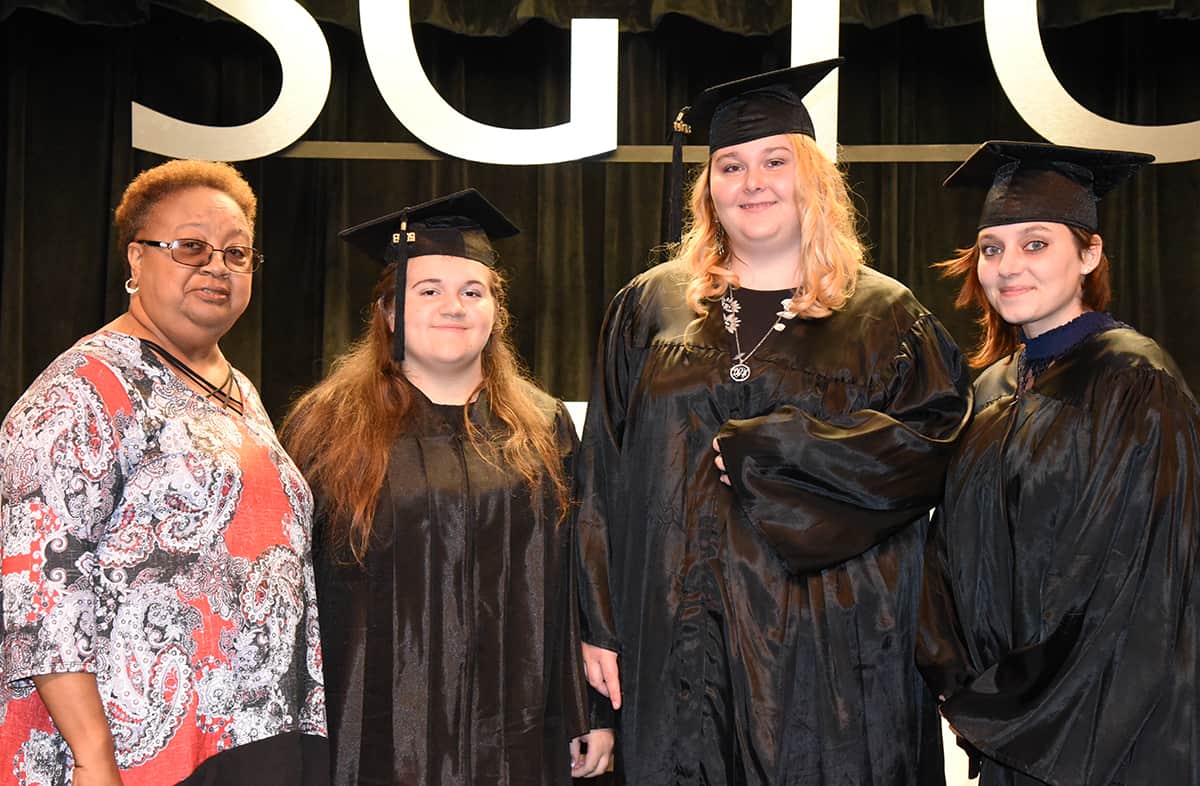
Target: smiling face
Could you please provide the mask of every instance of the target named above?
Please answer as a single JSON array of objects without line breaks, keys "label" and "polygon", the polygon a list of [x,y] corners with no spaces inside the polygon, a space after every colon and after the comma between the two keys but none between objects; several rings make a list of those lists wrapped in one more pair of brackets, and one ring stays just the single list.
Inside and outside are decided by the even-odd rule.
[{"label": "smiling face", "polygon": [[1093,234],[1091,244],[1082,249],[1071,230],[1064,224],[1048,222],[1026,222],[985,228],[978,235],[979,260],[977,270],[980,283],[989,302],[1007,323],[1020,326],[1027,337],[1032,338],[1067,323],[1084,312],[1082,285],[1084,276],[1096,269],[1101,257],[1102,240]]},{"label": "smiling face", "polygon": [[[215,252],[203,267],[190,267],[174,261],[169,250],[131,242],[126,251],[132,277],[139,289],[131,298],[130,310],[139,321],[146,322],[176,347],[191,349],[212,346],[229,330],[247,307],[251,293],[252,276],[247,273],[232,273],[225,266],[221,254]],[[192,187],[175,192],[161,199],[151,210],[145,223],[135,238],[168,242],[183,238],[204,240],[219,249],[234,245],[252,245],[251,227],[237,203],[222,191],[207,187]]]},{"label": "smiling face", "polygon": [[496,302],[493,290],[494,274],[485,264],[467,258],[442,255],[424,255],[408,259],[404,322],[405,357],[404,366],[406,373],[434,376],[479,369],[481,375],[481,355],[491,335],[495,321]]},{"label": "smiling face", "polygon": [[711,159],[709,179],[710,194],[718,217],[725,230],[734,253],[756,251],[776,252],[795,247],[798,251],[800,240],[800,226],[796,204],[796,157],[789,136],[779,134],[716,150]]}]

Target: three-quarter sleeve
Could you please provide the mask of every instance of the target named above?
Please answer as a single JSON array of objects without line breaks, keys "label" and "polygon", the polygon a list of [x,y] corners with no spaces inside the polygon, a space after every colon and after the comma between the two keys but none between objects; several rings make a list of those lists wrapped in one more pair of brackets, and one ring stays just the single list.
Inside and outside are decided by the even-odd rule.
[{"label": "three-quarter sleeve", "polygon": [[[569,736],[574,737],[593,729],[611,728],[615,727],[615,717],[609,700],[590,687],[586,679],[582,660],[579,591],[579,566],[575,507],[571,505],[565,518],[557,526],[566,529],[566,539],[571,557],[565,566],[566,584],[562,611],[566,614],[564,672],[567,677],[564,687],[582,713],[584,721],[579,727],[568,725]],[[565,406],[559,401],[555,422],[558,446],[563,458],[564,477],[572,478],[579,447],[579,441],[573,421]],[[568,714],[570,720],[574,714]]]},{"label": "three-quarter sleeve", "polygon": [[795,574],[822,570],[859,554],[925,514],[941,497],[946,467],[953,446],[970,418],[972,396],[969,378],[961,353],[944,328],[930,315],[917,319],[902,337],[891,361],[891,380],[883,406],[858,410],[833,419],[822,419],[791,405],[760,417],[727,421],[717,437],[731,484],[746,515]]},{"label": "three-quarter sleeve", "polygon": [[43,373],[17,402],[3,422],[0,455],[0,536],[3,612],[2,645],[5,680],[19,684],[38,674],[95,670],[96,596],[96,545],[108,527],[122,484],[120,421],[129,414],[129,399],[108,365],[68,353]]}]

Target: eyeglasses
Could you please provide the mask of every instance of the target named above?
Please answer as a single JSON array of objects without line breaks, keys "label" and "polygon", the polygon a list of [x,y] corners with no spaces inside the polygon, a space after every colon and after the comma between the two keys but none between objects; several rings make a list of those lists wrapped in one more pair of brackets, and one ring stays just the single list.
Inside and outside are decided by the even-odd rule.
[{"label": "eyeglasses", "polygon": [[224,265],[232,272],[243,273],[252,273],[260,267],[264,260],[263,254],[253,247],[241,245],[232,245],[223,249],[217,248],[207,241],[188,238],[181,238],[169,242],[150,240],[133,240],[136,243],[168,250],[173,260],[181,264],[193,267],[202,267],[208,264],[214,252],[221,252]]}]

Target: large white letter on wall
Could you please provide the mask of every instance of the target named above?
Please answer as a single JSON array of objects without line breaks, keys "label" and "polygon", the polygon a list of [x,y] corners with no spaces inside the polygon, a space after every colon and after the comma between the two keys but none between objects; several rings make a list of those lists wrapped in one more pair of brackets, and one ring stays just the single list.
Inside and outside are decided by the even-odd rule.
[{"label": "large white letter on wall", "polygon": [[1036,0],[985,0],[985,22],[988,47],[999,80],[1007,96],[1023,119],[1042,136],[1056,144],[1137,151],[1154,154],[1160,163],[1200,159],[1200,122],[1154,126],[1120,123],[1095,114],[1078,103],[1059,82],[1048,62],[1041,39]]},{"label": "large white letter on wall", "polygon": [[178,120],[136,103],[132,103],[132,143],[135,148],[171,157],[234,161],[266,157],[292,144],[311,126],[323,108],[330,88],[331,64],[328,46],[318,25],[308,12],[292,0],[206,0],[211,4],[251,27],[270,43],[280,59],[282,80],[279,96],[270,109],[256,120],[239,126],[223,127],[203,125]]},{"label": "large white letter on wall", "polygon": [[[840,0],[792,0],[791,49],[791,65],[796,66],[833,58],[839,55]],[[803,102],[813,121],[819,147],[830,160],[837,161],[838,119],[838,70],[835,69],[804,98]]]},{"label": "large white letter on wall", "polygon": [[510,129],[483,124],[466,117],[446,103],[429,81],[419,60],[414,41],[408,0],[359,0],[360,25],[368,63],[380,92],[394,115],[422,142],[448,155],[471,161],[516,165],[558,163],[611,151],[617,147],[618,24],[616,19],[573,19],[571,30],[570,83],[570,122],[541,129]]}]

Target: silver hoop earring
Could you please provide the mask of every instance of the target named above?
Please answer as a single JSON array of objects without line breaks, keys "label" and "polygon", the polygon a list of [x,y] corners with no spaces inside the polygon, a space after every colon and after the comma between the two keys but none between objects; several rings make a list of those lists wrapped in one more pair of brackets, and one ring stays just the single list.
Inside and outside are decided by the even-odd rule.
[{"label": "silver hoop earring", "polygon": [[140,287],[139,285],[135,283],[131,276],[124,284],[124,288],[127,294],[131,295],[135,294],[139,291]]}]

